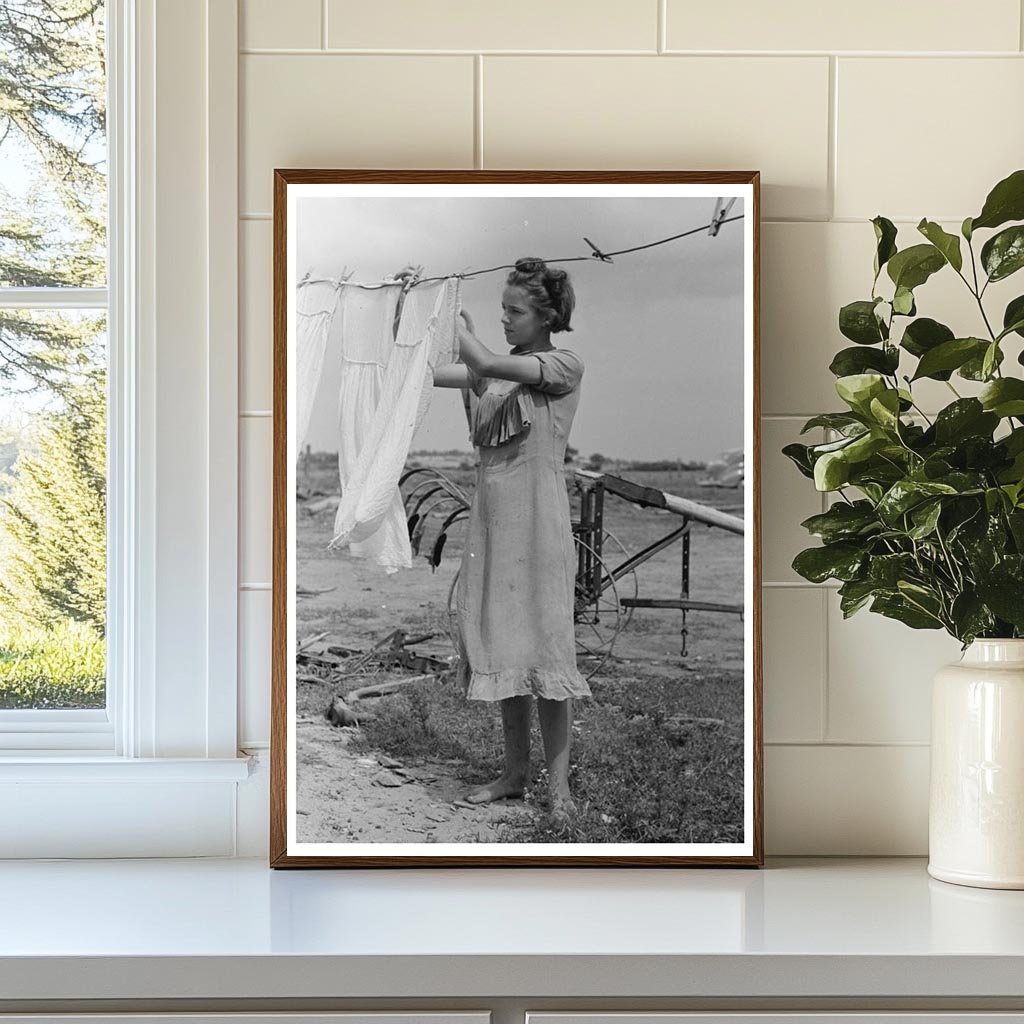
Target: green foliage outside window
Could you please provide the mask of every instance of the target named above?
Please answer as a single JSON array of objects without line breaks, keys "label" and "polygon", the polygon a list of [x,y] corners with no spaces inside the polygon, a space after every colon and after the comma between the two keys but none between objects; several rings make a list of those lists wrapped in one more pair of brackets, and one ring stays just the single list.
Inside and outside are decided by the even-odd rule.
[{"label": "green foliage outside window", "polygon": [[[0,306],[0,707],[92,707],[104,704],[106,596],[106,385],[103,316]],[[103,0],[5,0],[0,5],[0,295],[3,288],[72,288],[102,286],[106,283],[106,66]]]}]

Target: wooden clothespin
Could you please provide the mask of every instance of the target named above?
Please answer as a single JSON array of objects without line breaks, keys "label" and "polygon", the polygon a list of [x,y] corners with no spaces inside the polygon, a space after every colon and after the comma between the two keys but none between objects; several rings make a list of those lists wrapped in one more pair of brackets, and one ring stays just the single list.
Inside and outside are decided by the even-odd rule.
[{"label": "wooden clothespin", "polygon": [[715,237],[719,232],[722,222],[736,201],[735,197],[730,198],[727,204],[723,205],[724,201],[720,196],[716,201],[715,210],[709,228],[708,233],[710,237]]},{"label": "wooden clothespin", "polygon": [[591,248],[593,257],[603,262],[612,263],[614,262],[612,257],[605,255],[594,243],[584,236],[583,241]]}]

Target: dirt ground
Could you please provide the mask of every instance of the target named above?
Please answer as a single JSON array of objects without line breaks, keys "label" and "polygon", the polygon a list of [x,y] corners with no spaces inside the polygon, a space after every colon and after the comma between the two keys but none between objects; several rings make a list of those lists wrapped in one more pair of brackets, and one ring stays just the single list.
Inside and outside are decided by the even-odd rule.
[{"label": "dirt ground", "polygon": [[[297,734],[298,838],[303,842],[495,842],[502,826],[541,812],[532,798],[474,807],[461,800],[468,786],[458,761],[401,762],[384,751],[367,750],[360,729],[333,727],[322,715],[334,696],[382,678],[379,674],[346,679],[340,683],[303,681],[297,683]],[[375,565],[326,549],[333,522],[334,504],[314,499],[297,503],[298,640],[325,632],[344,645],[365,650],[397,627],[411,634],[433,632],[436,636],[416,649],[445,658],[452,653],[446,632],[448,592],[461,556],[461,525],[453,529],[436,572],[422,555],[414,560],[413,568],[388,577]],[[640,673],[680,682],[699,683],[704,674],[730,674],[743,685],[743,623],[739,615],[690,612],[686,658],[680,658],[680,614],[674,611],[638,609],[616,639],[612,656],[590,681],[596,695],[602,685]],[[743,599],[743,538],[695,523],[691,543],[691,598],[737,604]],[[605,501],[605,525],[630,555],[671,531],[679,520],[674,514],[637,507],[610,495]],[[678,541],[638,567],[635,588],[641,597],[678,597],[680,589],[681,547]],[[738,513],[742,491],[695,487],[696,472],[622,474],[640,482]],[[316,490],[331,492],[329,467],[306,478]],[[605,550],[614,565],[626,558],[610,540]],[[632,596],[634,584],[628,578],[620,588],[620,597]],[[431,549],[435,530],[426,534],[423,552]],[[729,731],[742,730],[742,720],[724,723]],[[461,486],[468,486],[472,474],[455,474]],[[570,494],[575,514],[578,505],[570,477]]]}]

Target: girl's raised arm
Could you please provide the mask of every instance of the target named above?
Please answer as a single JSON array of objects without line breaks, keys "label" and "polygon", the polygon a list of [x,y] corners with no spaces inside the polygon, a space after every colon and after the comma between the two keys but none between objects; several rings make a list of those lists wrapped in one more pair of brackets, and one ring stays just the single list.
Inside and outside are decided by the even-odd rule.
[{"label": "girl's raised arm", "polygon": [[461,356],[465,364],[472,368],[478,376],[507,380],[519,383],[538,384],[542,381],[540,363],[534,359],[525,359],[521,356],[507,356],[495,354],[485,347],[466,326],[460,324],[458,328]]},{"label": "girl's raised arm", "polygon": [[471,386],[468,371],[466,365],[462,363],[452,363],[436,368],[433,372],[433,382],[435,387],[467,389]]}]

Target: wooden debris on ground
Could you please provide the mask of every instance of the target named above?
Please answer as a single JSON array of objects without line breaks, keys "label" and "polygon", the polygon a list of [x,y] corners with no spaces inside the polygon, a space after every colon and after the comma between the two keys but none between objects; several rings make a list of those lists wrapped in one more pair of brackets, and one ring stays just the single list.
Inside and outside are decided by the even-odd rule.
[{"label": "wooden debris on ground", "polygon": [[[450,661],[438,652],[429,653],[413,650],[413,646],[428,642],[436,637],[433,633],[410,637],[405,630],[397,629],[387,634],[368,649],[351,647],[326,633],[319,633],[303,639],[296,648],[296,680],[304,683],[337,685],[355,677],[380,676],[380,680],[334,696],[323,716],[336,727],[358,727],[359,721],[373,715],[359,706],[360,702],[382,697],[410,684],[424,682],[436,678],[450,667]],[[415,672],[412,676],[394,678],[395,671]]]}]

